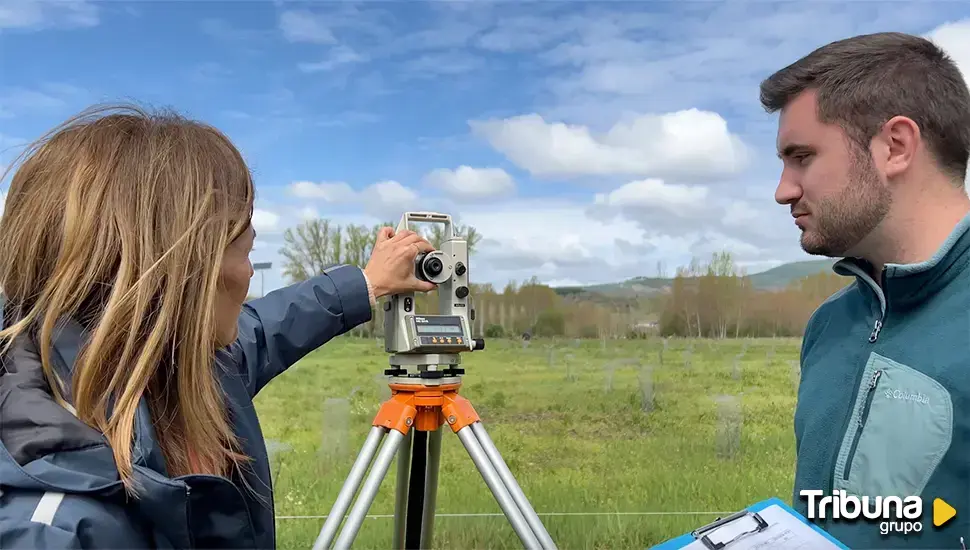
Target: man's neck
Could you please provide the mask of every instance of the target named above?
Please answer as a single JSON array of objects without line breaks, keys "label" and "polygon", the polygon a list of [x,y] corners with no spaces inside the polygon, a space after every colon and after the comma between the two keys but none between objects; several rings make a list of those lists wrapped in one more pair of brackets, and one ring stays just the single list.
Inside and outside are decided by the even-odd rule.
[{"label": "man's neck", "polygon": [[912,196],[898,196],[893,200],[896,206],[883,222],[879,232],[879,241],[873,244],[864,256],[875,267],[874,271],[878,275],[886,264],[909,264],[922,262],[930,259],[940,248],[953,231],[955,227],[970,211],[970,198],[962,188],[936,186],[940,191],[934,193],[920,192],[916,186],[906,186],[913,191]]}]

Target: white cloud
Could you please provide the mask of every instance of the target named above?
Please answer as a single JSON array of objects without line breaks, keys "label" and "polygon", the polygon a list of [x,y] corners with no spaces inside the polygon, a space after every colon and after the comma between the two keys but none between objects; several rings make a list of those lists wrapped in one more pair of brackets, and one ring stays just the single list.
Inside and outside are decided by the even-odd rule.
[{"label": "white cloud", "polygon": [[[638,276],[654,275],[661,263],[669,277],[677,265],[687,265],[693,255],[707,261],[714,251],[729,250],[738,265],[763,269],[781,261],[804,258],[797,247],[797,234],[782,232],[787,249],[766,262],[762,257],[762,244],[750,233],[737,235],[695,222],[685,231],[666,231],[665,223],[650,223],[649,219],[623,215],[599,217],[589,207],[588,203],[531,199],[504,203],[500,205],[462,210],[458,222],[473,225],[484,236],[472,258],[471,275],[473,281],[503,285],[510,280],[524,281],[534,275],[547,284],[567,285],[615,282]],[[778,246],[771,252],[778,253]]]},{"label": "white cloud", "polygon": [[738,198],[727,196],[724,190],[700,185],[671,184],[658,179],[647,179],[626,183],[607,193],[596,194],[588,209],[588,215],[596,219],[609,220],[618,218],[633,221],[650,235],[664,235],[678,239],[695,239],[705,235],[714,240],[743,242],[753,246],[734,246],[748,255],[747,260],[765,260],[776,254],[785,255],[797,250],[797,233],[785,207],[775,204],[769,186],[752,186],[751,198]]},{"label": "white cloud", "polygon": [[[749,138],[748,126],[766,118],[759,108],[757,86],[762,79],[826,42],[859,34],[889,30],[922,30],[938,23],[953,12],[951,3],[831,3],[725,2],[719,3],[677,3],[676,9],[662,13],[651,10],[628,9],[614,10],[611,3],[597,3],[579,10],[566,8],[554,25],[562,33],[555,40],[545,41],[533,59],[547,66],[544,91],[533,110],[548,118],[588,124],[614,119],[626,112],[642,112],[647,104],[652,112],[673,112],[689,108],[712,109],[732,116],[732,127]],[[499,29],[528,37],[511,45],[524,49],[535,46],[534,41],[550,34],[541,20],[523,23],[522,18],[510,17],[499,20]]]},{"label": "white cloud", "polygon": [[736,174],[747,166],[749,153],[740,138],[729,131],[726,121],[716,113],[692,109],[660,115],[641,115],[616,122],[606,133],[598,134],[584,126],[547,121],[537,114],[524,115],[501,120],[470,121],[473,132],[487,140],[490,145],[520,167],[537,176],[557,177],[633,175],[687,179],[714,177]]},{"label": "white cloud", "polygon": [[309,220],[321,218],[320,217],[319,211],[315,208],[308,206],[300,209],[300,217],[304,220]]},{"label": "white cloud", "polygon": [[437,169],[427,174],[424,179],[424,183],[432,188],[439,189],[457,200],[482,200],[508,196],[514,193],[516,188],[514,179],[504,170],[500,168],[475,168],[465,165],[461,165],[456,170],[444,169]]},{"label": "white cloud", "polygon": [[[714,251],[729,250],[739,265],[759,268],[806,257],[798,247],[798,234],[785,208],[774,204],[769,184],[749,199],[726,197],[717,187],[671,183],[653,177],[621,184],[609,191],[588,195],[586,199],[540,198],[518,198],[501,201],[458,201],[451,203],[430,193],[426,197],[394,180],[381,181],[356,191],[343,183],[294,182],[290,192],[309,202],[294,206],[291,212],[279,217],[296,223],[307,216],[351,220],[367,218],[371,222],[396,221],[405,210],[434,210],[452,214],[457,223],[473,225],[483,237],[475,254],[472,280],[503,285],[510,280],[526,280],[534,275],[545,281],[594,283],[616,281],[654,273],[659,261],[665,265],[670,274],[677,265],[685,265],[694,256],[707,260]],[[458,186],[468,181],[471,189],[484,189],[482,171],[463,165],[456,169],[432,171],[424,182]]]},{"label": "white cloud", "polygon": [[348,46],[342,45],[337,45],[331,49],[323,60],[316,62],[306,62],[298,64],[298,67],[302,72],[309,73],[331,71],[345,65],[367,61],[368,57],[359,53]]},{"label": "white cloud", "polygon": [[289,192],[296,197],[305,199],[320,200],[330,203],[340,203],[349,202],[355,199],[356,193],[350,185],[344,182],[327,182],[315,183],[308,181],[299,181],[292,183],[289,187]]},{"label": "white cloud", "polygon": [[555,24],[550,24],[549,18],[529,14],[516,17],[503,17],[497,25],[479,36],[476,40],[476,44],[479,48],[489,51],[506,53],[537,50],[563,38],[575,29],[578,18],[563,16],[559,17]]},{"label": "white cloud", "polygon": [[417,200],[418,196],[416,192],[396,181],[392,180],[386,180],[374,184],[365,189],[362,193],[363,196],[374,196],[376,201],[388,206],[395,205],[407,208]]},{"label": "white cloud", "polygon": [[20,87],[8,87],[0,88],[0,118],[6,118],[25,117],[31,115],[49,115],[66,110],[68,107],[90,102],[91,96],[88,91],[69,84],[57,83],[46,83],[35,89]]},{"label": "white cloud", "polygon": [[[797,228],[784,222],[788,215],[782,211],[768,213],[766,202],[752,204],[733,200],[720,207],[707,191],[648,180],[618,187],[613,193],[595,196],[588,202],[541,199],[516,200],[488,206],[462,209],[457,221],[474,226],[483,237],[473,258],[472,280],[502,285],[509,280],[522,281],[534,275],[543,281],[564,284],[615,282],[633,277],[656,274],[658,263],[665,265],[669,277],[676,266],[687,264],[693,256],[707,261],[715,251],[729,251],[738,266],[761,270],[782,262],[806,258],[798,247]],[[689,201],[702,195],[709,198],[695,205]],[[727,213],[734,218],[732,222],[720,221]],[[756,211],[762,215],[754,221],[748,217]]]},{"label": "white cloud", "polygon": [[0,217],[2,217],[4,210],[5,201],[6,197],[6,193],[2,191],[0,191]]},{"label": "white cloud", "polygon": [[[315,183],[307,181],[297,181],[288,186],[289,194],[303,199],[337,205],[360,205],[368,215],[383,219],[397,216],[405,210],[412,209],[418,205],[419,196],[417,192],[395,180],[385,180],[370,185],[358,191],[345,182],[329,182]],[[303,207],[302,213],[307,213],[307,207]]]},{"label": "white cloud", "polygon": [[965,79],[970,83],[970,18],[958,21],[946,23],[932,30],[926,37],[931,40],[950,55],[961,71]]},{"label": "white cloud", "polygon": [[725,205],[722,221],[727,227],[740,227],[753,224],[762,214],[749,203],[742,201],[732,201]]},{"label": "white cloud", "polygon": [[433,78],[444,75],[451,76],[464,74],[483,69],[485,65],[484,59],[459,50],[453,50],[446,52],[429,53],[408,60],[402,63],[401,70],[408,76],[414,78]]},{"label": "white cloud", "polygon": [[280,216],[277,214],[271,211],[259,209],[254,209],[252,220],[253,228],[258,232],[274,232],[278,230],[279,226]]},{"label": "white cloud", "polygon": [[657,207],[677,213],[685,213],[695,210],[706,202],[708,198],[708,187],[667,184],[662,180],[656,179],[647,179],[627,183],[609,193],[596,194],[595,204],[624,208],[625,207]]},{"label": "white cloud", "polygon": [[707,233],[700,237],[691,245],[690,250],[691,254],[705,261],[711,258],[713,254],[720,252],[727,252],[731,254],[733,259],[748,259],[760,257],[761,251],[760,247],[749,242],[719,233],[712,232]]},{"label": "white cloud", "polygon": [[328,25],[318,16],[305,10],[283,11],[279,18],[279,26],[285,38],[291,42],[306,42],[318,44],[336,44],[336,39]]},{"label": "white cloud", "polygon": [[25,113],[50,111],[64,107],[68,104],[64,99],[41,91],[22,88],[9,88],[0,93],[0,118],[10,118]]},{"label": "white cloud", "polygon": [[476,281],[493,281],[524,280],[534,275],[545,281],[566,278],[584,281],[603,281],[629,277],[639,272],[643,258],[626,255],[618,241],[641,246],[646,251],[651,247],[636,222],[617,218],[605,220],[589,218],[582,203],[542,200],[518,200],[500,205],[464,210],[459,217],[459,223],[473,225],[483,237],[473,258],[471,278]]},{"label": "white cloud", "polygon": [[[925,37],[931,40],[949,54],[970,86],[970,19],[964,19],[954,22],[949,22],[935,28],[930,32]],[[965,180],[965,186],[970,192],[970,169]]]},{"label": "white cloud", "polygon": [[99,25],[99,13],[98,6],[86,0],[67,0],[55,2],[48,2],[21,0],[0,0],[0,29],[19,29],[40,30],[58,28],[80,28],[93,27]]}]

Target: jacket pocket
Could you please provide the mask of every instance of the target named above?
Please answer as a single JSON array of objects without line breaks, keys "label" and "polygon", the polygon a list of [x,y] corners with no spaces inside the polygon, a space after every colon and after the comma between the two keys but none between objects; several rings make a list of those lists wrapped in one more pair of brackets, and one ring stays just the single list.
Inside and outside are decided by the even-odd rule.
[{"label": "jacket pocket", "polygon": [[920,495],[951,444],[953,424],[952,396],[941,384],[926,374],[872,352],[863,374],[848,428],[845,433],[835,467],[833,489],[860,496],[901,496]]}]

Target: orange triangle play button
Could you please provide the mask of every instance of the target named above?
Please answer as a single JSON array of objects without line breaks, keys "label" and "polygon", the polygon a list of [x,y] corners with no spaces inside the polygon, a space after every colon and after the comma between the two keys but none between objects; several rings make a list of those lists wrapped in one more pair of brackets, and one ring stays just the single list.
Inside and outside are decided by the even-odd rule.
[{"label": "orange triangle play button", "polygon": [[933,502],[933,520],[934,526],[938,527],[946,523],[956,515],[956,510],[951,506],[940,498],[936,498]]}]

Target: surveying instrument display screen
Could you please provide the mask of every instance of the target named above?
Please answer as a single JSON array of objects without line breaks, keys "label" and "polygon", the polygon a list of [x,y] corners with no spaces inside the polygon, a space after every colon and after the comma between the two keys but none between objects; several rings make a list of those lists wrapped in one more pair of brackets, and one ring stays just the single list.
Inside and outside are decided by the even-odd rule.
[{"label": "surveying instrument display screen", "polygon": [[[434,335],[441,334],[446,337],[457,334],[461,335],[464,334],[463,327],[458,323],[451,324],[442,322],[439,320],[434,320],[435,324],[419,324],[423,322],[427,323],[426,318],[420,317],[410,319],[415,325],[415,329],[418,334],[425,335]],[[426,339],[422,339],[422,343],[427,343]],[[453,320],[459,321],[458,317]]]},{"label": "surveying instrument display screen", "polygon": [[434,316],[430,317],[413,315],[405,319],[414,344],[413,350],[419,352],[459,352],[469,349],[469,342],[473,342],[465,328],[460,316]]},{"label": "surveying instrument display screen", "polygon": [[482,424],[471,402],[458,394],[464,370],[460,368],[461,353],[484,350],[485,340],[472,337],[471,326],[475,314],[470,305],[467,241],[455,233],[450,215],[430,212],[408,212],[403,215],[396,231],[408,230],[411,221],[445,224],[444,239],[439,249],[415,258],[415,277],[437,284],[439,315],[416,312],[413,292],[387,296],[383,302],[385,350],[389,355],[389,368],[385,370],[392,396],[380,406],[366,440],[343,485],[312,549],[350,548],[396,455],[398,459],[393,549],[432,548],[432,543],[442,435],[445,424],[455,433],[526,549],[553,549],[557,548]]}]

